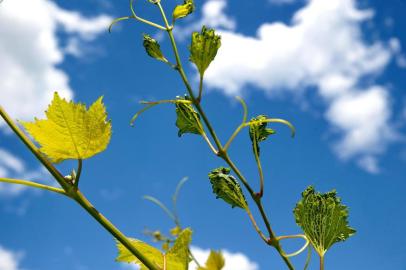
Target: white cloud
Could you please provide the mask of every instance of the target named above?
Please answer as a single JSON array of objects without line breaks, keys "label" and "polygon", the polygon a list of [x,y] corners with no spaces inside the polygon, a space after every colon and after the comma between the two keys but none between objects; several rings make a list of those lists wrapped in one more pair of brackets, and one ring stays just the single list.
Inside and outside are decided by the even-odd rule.
[{"label": "white cloud", "polygon": [[292,18],[292,23],[288,25],[278,22],[262,24],[258,29],[256,36],[249,36],[229,30],[221,30],[222,46],[215,60],[206,73],[206,82],[209,87],[218,89],[229,95],[241,94],[246,86],[251,85],[263,90],[270,96],[278,92],[286,91],[297,94],[315,87],[326,104],[325,120],[338,132],[339,137],[333,148],[341,159],[354,159],[359,166],[373,173],[379,170],[377,156],[385,151],[387,145],[396,139],[395,131],[391,124],[392,111],[390,94],[387,88],[375,83],[375,79],[385,68],[400,47],[396,39],[386,42],[377,40],[371,43],[364,40],[362,29],[362,23],[373,17],[373,10],[359,10],[355,0],[309,0],[306,6],[297,11]]},{"label": "white cloud", "polygon": [[[28,119],[34,116],[41,116],[51,98],[54,91],[58,91],[63,97],[72,98],[73,92],[69,84],[69,75],[58,66],[62,62],[66,53],[80,55],[79,44],[93,40],[99,34],[106,31],[107,27],[111,20],[110,16],[102,15],[91,18],[85,18],[79,12],[65,10],[58,6],[54,2],[45,0],[11,0],[1,2],[0,13],[0,31],[2,35],[0,42],[0,103],[9,113],[13,118]],[[62,31],[67,35],[67,48],[63,48],[57,34]],[[0,126],[5,124],[0,121]]]},{"label": "white cloud", "polygon": [[[7,178],[14,178],[18,179],[35,180],[47,184],[54,184],[54,181],[51,181],[49,176],[42,167],[38,169],[33,170],[28,169],[23,161],[19,158],[13,154],[4,149],[0,148],[0,177]],[[27,186],[14,184],[2,183],[0,181],[0,197],[14,197],[20,195],[29,188]]]},{"label": "white cloud", "polygon": [[[258,270],[259,268],[258,264],[250,260],[245,254],[238,252],[235,253],[225,250],[222,251],[225,259],[225,266],[222,270]],[[204,263],[210,254],[210,250],[192,246],[191,251],[196,258],[198,262],[204,265]],[[189,266],[190,269],[196,269],[197,267],[195,263],[191,262]]]},{"label": "white cloud", "polygon": [[296,0],[269,0],[270,3],[278,5],[291,4],[296,2]]},{"label": "white cloud", "polygon": [[0,270],[16,270],[20,269],[19,265],[20,257],[22,257],[18,254],[8,250],[0,246]]},{"label": "white cloud", "polygon": [[406,68],[406,57],[402,52],[402,47],[400,42],[399,39],[395,38],[391,38],[389,41],[389,45],[391,48],[394,54],[395,54],[396,60],[397,65],[401,68]]},{"label": "white cloud", "polygon": [[209,0],[202,5],[202,10],[201,19],[195,22],[187,24],[189,25],[182,27],[178,26],[174,28],[174,32],[177,37],[178,38],[182,39],[191,34],[191,32],[200,30],[203,25],[213,28],[220,29],[234,30],[236,27],[236,23],[234,19],[225,14],[225,10],[227,7],[227,0]]}]

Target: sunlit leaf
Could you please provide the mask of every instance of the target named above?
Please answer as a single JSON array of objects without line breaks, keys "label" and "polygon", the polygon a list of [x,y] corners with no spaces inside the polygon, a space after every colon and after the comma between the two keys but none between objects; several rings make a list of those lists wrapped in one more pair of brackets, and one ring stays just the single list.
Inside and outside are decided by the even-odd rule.
[{"label": "sunlit leaf", "polygon": [[313,246],[320,256],[324,256],[325,252],[334,244],[341,241],[344,241],[355,233],[356,231],[348,225],[348,215],[349,215],[347,206],[343,205],[335,190],[323,194],[315,191],[313,186],[309,186],[302,194],[302,199],[297,204],[294,210],[295,219],[297,224],[301,227]]},{"label": "sunlit leaf", "polygon": [[40,150],[50,158],[53,162],[58,163],[67,159],[85,159],[90,157],[105,150],[110,141],[111,133],[111,123],[107,120],[107,114],[101,97],[87,109],[85,105],[80,103],[69,102],[62,98],[55,92],[54,97],[46,113],[46,119],[41,120],[37,119],[33,122],[21,122],[27,131],[40,145]]},{"label": "sunlit leaf", "polygon": [[190,261],[189,252],[189,247],[191,240],[192,235],[192,231],[190,228],[186,228],[180,233],[173,246],[168,252],[166,256],[167,256],[168,263],[169,262],[177,265],[178,264],[182,266],[182,268],[168,268],[168,270],[170,269],[183,270],[187,270]]},{"label": "sunlit leaf", "polygon": [[[153,263],[162,268],[164,264],[164,260],[163,255],[160,250],[145,243],[139,240],[135,239],[129,239],[134,247],[147,258]],[[115,261],[121,262],[138,264],[141,268],[141,270],[150,270],[145,266],[143,265],[141,261],[132,254],[125,246],[118,242],[117,244],[118,252],[119,254]]]},{"label": "sunlit leaf", "polygon": [[[158,249],[146,243],[136,239],[130,239],[133,246],[160,269],[175,270],[187,270],[190,261],[189,256],[189,244],[190,246],[192,232],[190,228],[186,228],[180,233],[173,246],[169,249],[167,253],[163,253]],[[134,256],[128,249],[118,242],[117,244],[118,252],[118,256],[115,260],[119,262],[132,263],[139,265],[141,268],[141,270],[148,270],[148,268],[143,265],[141,261]]]},{"label": "sunlit leaf", "polygon": [[225,263],[225,261],[224,257],[220,251],[216,252],[218,251],[211,250],[210,254],[206,262],[204,267],[198,267],[197,270],[220,270],[224,267]]},{"label": "sunlit leaf", "polygon": [[185,0],[183,4],[181,5],[177,5],[174,10],[172,15],[173,19],[173,21],[176,21],[177,19],[185,17],[192,13],[194,11],[195,7],[193,0]]},{"label": "sunlit leaf", "polygon": [[194,63],[198,69],[201,76],[202,76],[210,64],[214,59],[217,53],[217,52],[221,45],[221,37],[218,35],[216,35],[214,30],[207,28],[204,25],[201,32],[194,32],[192,35],[192,40],[191,44],[189,48],[190,52],[190,61]]}]

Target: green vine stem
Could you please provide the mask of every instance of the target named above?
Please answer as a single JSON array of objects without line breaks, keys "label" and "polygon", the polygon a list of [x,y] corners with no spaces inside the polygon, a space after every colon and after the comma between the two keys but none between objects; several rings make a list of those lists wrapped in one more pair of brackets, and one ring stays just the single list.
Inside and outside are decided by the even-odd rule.
[{"label": "green vine stem", "polygon": [[183,68],[182,64],[173,33],[173,26],[169,25],[167,17],[159,0],[156,4],[160,11],[166,27],[166,30],[168,34],[176,60],[177,70],[187,90],[193,104],[200,115],[216,145],[218,150],[217,155],[225,161],[232,169],[236,173],[238,177],[249,192],[252,198],[255,202],[260,212],[262,218],[266,226],[269,236],[267,243],[276,249],[290,270],[293,270],[294,268],[289,259],[290,258],[283,256],[284,252],[271,227],[269,220],[266,215],[261,201],[251,187],[246,179],[231,160],[221,143],[209,120],[199,102],[195,97],[192,87],[191,87]]},{"label": "green vine stem", "polygon": [[[258,170],[260,182],[260,190],[257,194],[258,197],[263,197],[264,191],[264,176],[262,167],[261,162],[259,156],[258,148],[258,144],[256,141],[256,134],[255,136],[254,134],[254,139],[255,143],[253,143],[254,155]],[[254,133],[255,134],[255,130]]]},{"label": "green vine stem", "polygon": [[324,255],[321,255],[319,256],[320,260],[320,270],[324,270]]},{"label": "green vine stem", "polygon": [[156,265],[151,262],[150,260],[134,247],[125,235],[120,231],[106,218],[100,213],[96,209],[77,188],[66,181],[64,177],[56,168],[39,150],[34,144],[16,124],[0,105],[0,115],[19,138],[51,174],[64,190],[66,195],[74,200],[98,222],[103,227],[132,253],[136,257],[147,267],[152,270],[159,270]]}]

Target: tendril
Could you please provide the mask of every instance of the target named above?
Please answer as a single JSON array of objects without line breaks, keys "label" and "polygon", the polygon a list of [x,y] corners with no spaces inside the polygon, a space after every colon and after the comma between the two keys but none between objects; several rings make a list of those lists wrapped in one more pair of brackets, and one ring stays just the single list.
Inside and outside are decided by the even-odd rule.
[{"label": "tendril", "polygon": [[293,257],[298,255],[304,251],[308,246],[310,242],[306,236],[301,234],[297,235],[293,235],[281,236],[275,238],[278,240],[278,241],[286,239],[302,238],[303,239],[306,241],[305,243],[298,251],[291,253],[288,254],[284,253],[283,254],[284,257]]}]

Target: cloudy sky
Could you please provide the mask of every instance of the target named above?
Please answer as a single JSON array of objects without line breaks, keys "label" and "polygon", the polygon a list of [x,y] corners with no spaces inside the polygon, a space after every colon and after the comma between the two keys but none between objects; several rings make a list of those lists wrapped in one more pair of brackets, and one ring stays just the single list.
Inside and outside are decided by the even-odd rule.
[{"label": "cloudy sky", "polygon": [[[262,146],[266,182],[264,203],[276,232],[281,235],[300,233],[292,214],[292,209],[307,185],[314,184],[321,192],[336,188],[350,209],[350,222],[359,232],[347,242],[336,246],[327,255],[326,269],[406,269],[403,230],[405,226],[406,150],[405,138],[406,112],[406,34],[404,30],[406,5],[403,1],[351,0],[206,0],[197,2],[197,12],[176,24],[175,32],[189,77],[196,86],[196,70],[187,62],[190,34],[205,25],[216,28],[222,37],[222,47],[206,74],[203,105],[224,142],[240,122],[241,109],[234,97],[238,94],[246,99],[251,117],[262,114],[290,120],[297,127],[297,136],[292,140],[286,127],[276,126],[278,134]],[[142,47],[141,34],[148,33],[160,40],[164,52],[172,59],[168,40],[165,35],[150,27],[133,22],[122,22],[109,35],[106,29],[113,18],[129,14],[128,1],[90,0],[83,1],[5,0],[0,4],[0,103],[13,118],[23,120],[41,117],[55,90],[67,98],[90,103],[103,95],[113,126],[113,138],[107,151],[85,162],[81,188],[101,210],[128,235],[146,240],[144,229],[167,230],[173,225],[158,208],[141,199],[147,193],[168,202],[177,182],[184,176],[190,177],[179,199],[179,210],[183,224],[194,228],[193,251],[203,261],[211,248],[224,250],[228,262],[226,270],[284,269],[281,261],[274,251],[264,246],[251,227],[244,213],[215,200],[206,176],[210,170],[224,164],[213,156],[204,143],[196,135],[177,137],[174,109],[170,106],[157,107],[142,116],[133,129],[129,127],[129,120],[140,107],[139,100],[170,99],[185,92],[180,79],[166,66],[147,57]],[[56,195],[0,184],[0,270],[49,270],[125,269],[114,262],[115,249],[113,240],[75,204]],[[8,129],[4,122],[0,121],[0,177],[20,178],[53,184],[53,180]],[[247,134],[241,134],[229,150],[254,187],[258,186],[257,174]],[[160,22],[158,11],[145,0],[137,2],[137,12],[154,21]],[[76,163],[66,162],[59,167],[67,175]],[[177,3],[162,0],[168,14]],[[300,270],[305,258],[300,256],[293,260]],[[285,243],[290,250],[297,249],[301,242]],[[315,259],[310,269],[318,269]]]}]

